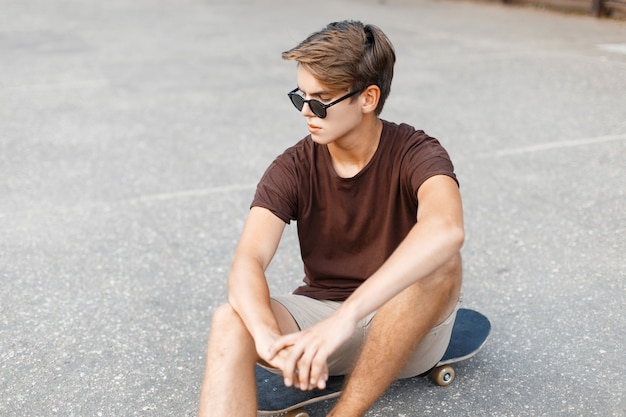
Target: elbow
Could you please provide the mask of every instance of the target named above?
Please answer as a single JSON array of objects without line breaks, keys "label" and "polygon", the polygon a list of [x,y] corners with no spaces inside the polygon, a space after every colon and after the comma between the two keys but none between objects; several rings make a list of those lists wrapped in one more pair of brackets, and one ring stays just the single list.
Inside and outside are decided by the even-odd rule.
[{"label": "elbow", "polygon": [[227,298],[227,303],[234,309],[232,310],[238,311],[239,304],[236,297],[236,292],[232,290],[229,285],[228,297]]},{"label": "elbow", "polygon": [[465,240],[465,232],[463,226],[458,226],[460,227],[455,227],[453,231],[451,232],[452,236],[451,240],[456,249],[456,251],[461,251],[459,250],[463,247]]},{"label": "elbow", "polygon": [[465,241],[465,233],[464,229],[462,225],[447,225],[445,234],[446,238],[446,245],[451,255],[453,255],[459,252],[463,246]]}]

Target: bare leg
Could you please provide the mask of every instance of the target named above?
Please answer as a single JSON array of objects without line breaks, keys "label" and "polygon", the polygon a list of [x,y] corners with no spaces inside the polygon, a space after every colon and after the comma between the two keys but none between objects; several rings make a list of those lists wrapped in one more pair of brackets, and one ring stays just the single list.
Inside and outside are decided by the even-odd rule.
[{"label": "bare leg", "polygon": [[341,397],[329,415],[335,417],[362,416],[389,386],[403,367],[426,334],[435,326],[446,319],[453,311],[459,299],[461,283],[461,261],[459,256],[433,274],[410,287],[391,300],[378,311],[371,326],[370,331]]},{"label": "bare leg", "polygon": [[[214,313],[208,346],[206,368],[200,396],[198,417],[217,417],[244,416],[256,417],[256,388],[254,372],[254,365],[259,359],[253,339],[242,320],[228,303],[219,307]],[[296,323],[286,309],[272,300],[272,308],[280,326],[282,332],[290,332],[299,330]]]}]

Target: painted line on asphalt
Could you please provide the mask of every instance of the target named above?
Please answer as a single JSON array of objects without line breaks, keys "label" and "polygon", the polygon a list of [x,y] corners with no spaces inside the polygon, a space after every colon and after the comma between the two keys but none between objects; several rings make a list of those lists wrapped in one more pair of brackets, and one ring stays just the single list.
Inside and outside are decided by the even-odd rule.
[{"label": "painted line on asphalt", "polygon": [[611,52],[618,53],[626,54],[626,43],[610,43],[606,44],[598,44],[597,47],[605,51]]},{"label": "painted line on asphalt", "polygon": [[590,138],[586,138],[531,145],[524,147],[509,149],[504,149],[491,152],[482,153],[474,156],[480,158],[486,158],[501,157],[526,154],[548,150],[559,149],[571,147],[577,147],[610,142],[626,140],[626,134],[618,134],[614,135],[609,135]]},{"label": "painted line on asphalt", "polygon": [[28,92],[43,91],[66,90],[72,89],[101,88],[108,87],[110,84],[109,80],[103,79],[95,79],[91,80],[79,80],[63,81],[31,84],[9,85],[0,85],[0,90],[13,91],[24,91]]},{"label": "painted line on asphalt", "polygon": [[238,184],[234,185],[231,185],[216,187],[193,189],[156,194],[150,194],[120,201],[118,203],[141,203],[153,201],[160,201],[177,199],[182,198],[206,196],[205,195],[222,193],[235,191],[248,190],[248,189],[253,190],[256,188],[256,184]]},{"label": "painted line on asphalt", "polygon": [[67,213],[86,212],[101,209],[110,209],[121,206],[179,199],[201,197],[213,194],[218,194],[246,190],[254,191],[256,188],[256,184],[236,184],[232,185],[194,189],[155,194],[148,194],[136,197],[122,199],[115,201],[94,201],[68,206],[35,207],[28,209],[24,209],[14,213],[8,212],[4,213],[0,212],[0,219],[7,218],[12,215],[29,216],[35,216],[43,214],[56,213]]}]

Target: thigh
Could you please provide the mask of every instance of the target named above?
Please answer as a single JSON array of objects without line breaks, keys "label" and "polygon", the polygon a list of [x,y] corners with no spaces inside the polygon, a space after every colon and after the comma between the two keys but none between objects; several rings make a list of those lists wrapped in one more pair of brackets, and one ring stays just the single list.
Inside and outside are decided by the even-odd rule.
[{"label": "thigh", "polygon": [[280,329],[281,334],[288,334],[296,332],[300,330],[299,325],[290,312],[284,305],[277,301],[271,298],[271,307]]},{"label": "thigh", "polygon": [[305,296],[290,294],[285,295],[271,296],[272,305],[279,305],[278,309],[287,312],[297,327],[295,331],[307,329],[332,314],[341,304],[337,302],[317,300]]},{"label": "thigh", "polygon": [[397,377],[399,379],[411,377],[423,374],[433,368],[443,356],[449,344],[456,315],[460,302],[449,317],[440,324],[431,329],[427,335],[423,338],[418,346]]}]

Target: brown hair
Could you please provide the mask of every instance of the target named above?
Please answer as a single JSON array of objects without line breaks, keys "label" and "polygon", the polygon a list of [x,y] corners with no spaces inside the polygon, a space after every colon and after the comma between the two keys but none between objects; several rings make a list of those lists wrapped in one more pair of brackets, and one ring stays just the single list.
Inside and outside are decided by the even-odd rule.
[{"label": "brown hair", "polygon": [[304,67],[321,83],[334,90],[354,90],[363,89],[374,84],[380,88],[381,94],[375,114],[379,115],[389,94],[393,75],[393,67],[395,63],[395,52],[393,46],[381,29],[373,25],[366,25],[358,21],[342,21],[331,23],[320,31],[312,34],[297,46],[288,51],[282,53],[282,58],[286,60],[294,60]]}]

